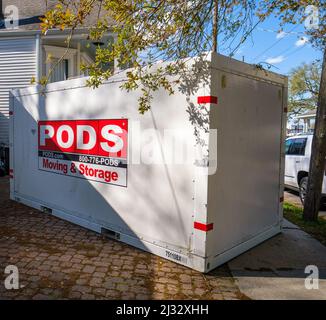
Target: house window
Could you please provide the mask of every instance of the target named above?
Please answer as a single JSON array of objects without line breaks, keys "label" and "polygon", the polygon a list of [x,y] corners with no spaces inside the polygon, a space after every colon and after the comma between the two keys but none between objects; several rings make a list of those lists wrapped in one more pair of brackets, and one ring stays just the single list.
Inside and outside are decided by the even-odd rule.
[{"label": "house window", "polygon": [[51,72],[50,81],[53,82],[62,81],[77,76],[77,54],[78,50],[76,49],[53,46],[48,45],[44,45],[45,55],[45,64],[46,68],[45,69],[47,76]]},{"label": "house window", "polygon": [[60,59],[52,59],[51,63],[51,67],[53,70],[51,74],[50,81],[51,82],[55,82],[60,81],[67,80],[69,76],[69,61],[68,59],[64,59],[60,61]]}]

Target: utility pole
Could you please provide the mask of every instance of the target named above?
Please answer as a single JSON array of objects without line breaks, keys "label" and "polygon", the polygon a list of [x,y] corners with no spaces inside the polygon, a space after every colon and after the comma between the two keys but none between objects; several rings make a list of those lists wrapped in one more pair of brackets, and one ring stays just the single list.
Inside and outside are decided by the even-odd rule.
[{"label": "utility pole", "polygon": [[212,36],[213,40],[212,51],[216,53],[218,52],[218,15],[218,0],[214,0],[213,17],[213,21]]},{"label": "utility pole", "polygon": [[319,91],[315,127],[312,144],[312,148],[308,180],[308,188],[304,203],[304,209],[303,216],[304,220],[315,221],[318,219],[318,215],[320,204],[322,185],[324,177],[326,152],[326,49],[325,47],[324,52],[320,86]]}]

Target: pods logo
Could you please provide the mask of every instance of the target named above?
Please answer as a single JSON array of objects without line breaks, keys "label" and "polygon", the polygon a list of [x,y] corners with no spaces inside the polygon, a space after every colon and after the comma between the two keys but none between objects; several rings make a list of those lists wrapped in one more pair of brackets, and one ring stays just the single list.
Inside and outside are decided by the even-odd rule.
[{"label": "pods logo", "polygon": [[109,157],[126,158],[127,154],[127,146],[128,120],[124,119],[118,119],[114,120],[85,120],[63,121],[39,121],[39,150],[56,151],[61,152],[82,154],[86,154]]},{"label": "pods logo", "polygon": [[127,187],[127,163],[128,141],[128,119],[111,119],[109,120],[81,120],[39,121],[38,126],[38,142],[39,170],[105,183]]}]

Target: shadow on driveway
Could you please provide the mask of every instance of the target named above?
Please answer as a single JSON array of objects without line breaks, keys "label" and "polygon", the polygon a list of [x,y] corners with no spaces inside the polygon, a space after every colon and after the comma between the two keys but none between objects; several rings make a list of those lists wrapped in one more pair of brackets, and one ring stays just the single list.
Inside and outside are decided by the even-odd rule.
[{"label": "shadow on driveway", "polygon": [[210,273],[205,275],[122,243],[109,239],[102,238],[99,234],[70,223],[15,202],[8,200],[8,178],[0,178],[0,270],[4,280],[5,276],[4,270],[7,265],[17,265],[19,272],[21,289],[15,290],[5,290],[4,281],[0,282],[0,299],[244,299],[247,297],[241,294],[226,265],[216,269]]}]

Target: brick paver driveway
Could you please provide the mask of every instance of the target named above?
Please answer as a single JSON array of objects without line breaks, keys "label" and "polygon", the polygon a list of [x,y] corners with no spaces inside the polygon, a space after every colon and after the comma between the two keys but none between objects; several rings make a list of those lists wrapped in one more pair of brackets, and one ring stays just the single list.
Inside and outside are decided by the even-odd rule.
[{"label": "brick paver driveway", "polygon": [[[226,265],[221,267],[206,275],[200,273],[124,244],[113,240],[104,239],[98,234],[23,205],[8,200],[8,178],[0,178],[0,271],[3,276],[0,283],[0,299],[140,299],[238,299],[243,298],[232,278]],[[6,290],[4,284],[5,275],[4,270],[7,265],[16,265],[19,270],[20,290]]]}]

